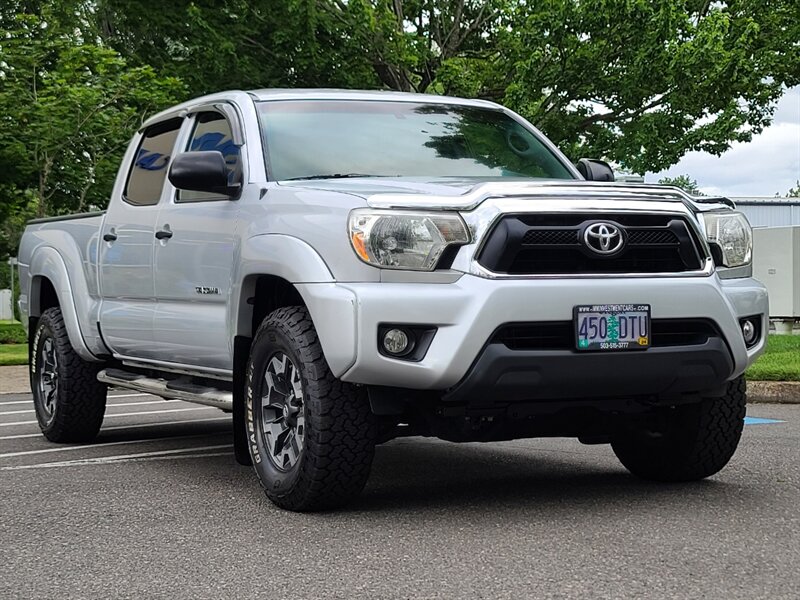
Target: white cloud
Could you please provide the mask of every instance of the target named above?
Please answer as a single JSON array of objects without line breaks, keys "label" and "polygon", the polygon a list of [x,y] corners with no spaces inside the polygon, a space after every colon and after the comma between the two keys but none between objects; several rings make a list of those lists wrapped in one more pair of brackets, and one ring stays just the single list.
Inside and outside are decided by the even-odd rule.
[{"label": "white cloud", "polygon": [[700,189],[705,193],[732,196],[774,196],[776,192],[784,195],[800,178],[800,85],[787,91],[778,103],[772,124],[748,143],[734,143],[730,149],[719,157],[706,153],[696,152],[687,153],[677,164],[662,172],[646,174],[646,181],[655,182],[666,176],[672,177],[686,173],[698,182]]}]

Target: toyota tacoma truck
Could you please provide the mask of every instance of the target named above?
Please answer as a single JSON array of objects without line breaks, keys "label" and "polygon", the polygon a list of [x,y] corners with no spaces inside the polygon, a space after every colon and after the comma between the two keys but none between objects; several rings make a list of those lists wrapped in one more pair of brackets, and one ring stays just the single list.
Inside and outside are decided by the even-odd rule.
[{"label": "toyota tacoma truck", "polygon": [[148,119],[130,141],[105,212],[35,220],[26,227],[19,250],[20,306],[29,330],[31,387],[38,421],[47,440],[82,443],[96,437],[103,420],[108,385],[218,407],[232,413],[235,457],[252,465],[269,499],[284,509],[307,511],[339,506],[358,495],[367,481],[376,445],[400,436],[433,436],[454,442],[484,442],[546,436],[569,436],[589,444],[609,444],[623,465],[637,477],[666,482],[699,480],[720,471],[733,455],[741,437],[746,398],[744,371],[762,353],[768,328],[766,287],[752,278],[750,225],[726,198],[694,198],[675,188],[616,183],[607,163],[582,158],[575,166],[528,121],[492,102],[400,93],[321,90],[264,90],[214,94],[176,106]]}]

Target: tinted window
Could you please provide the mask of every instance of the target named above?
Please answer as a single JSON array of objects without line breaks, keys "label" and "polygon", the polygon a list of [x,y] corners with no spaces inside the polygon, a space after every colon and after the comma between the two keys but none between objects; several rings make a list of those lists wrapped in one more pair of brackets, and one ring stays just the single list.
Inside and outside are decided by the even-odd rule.
[{"label": "tinted window", "polygon": [[[219,113],[212,111],[198,114],[195,118],[195,126],[187,147],[188,151],[218,151],[222,153],[227,165],[229,182],[234,183],[241,175],[240,148],[233,143],[230,124],[224,116]],[[180,190],[178,196],[178,202],[230,199],[225,196],[203,192]]]},{"label": "tinted window", "polygon": [[376,176],[471,177],[525,177],[573,179],[571,173],[535,135],[501,110],[453,105],[427,104],[404,102],[331,100],[327,101],[280,101],[259,103],[259,107],[271,173],[274,178],[280,180],[353,173]]},{"label": "tinted window", "polygon": [[169,164],[181,123],[181,119],[174,119],[150,127],[145,131],[131,169],[124,194],[124,198],[128,203],[141,206],[158,204],[167,175]]}]

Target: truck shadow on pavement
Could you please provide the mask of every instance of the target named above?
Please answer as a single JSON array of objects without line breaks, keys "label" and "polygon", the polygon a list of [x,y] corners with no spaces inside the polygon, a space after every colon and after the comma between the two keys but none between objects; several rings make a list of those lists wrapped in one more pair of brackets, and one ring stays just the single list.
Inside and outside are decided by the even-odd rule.
[{"label": "truck shadow on pavement", "polygon": [[[765,501],[756,491],[722,476],[698,482],[679,484],[661,484],[635,479],[619,464],[608,446],[583,447],[577,441],[555,440],[520,441],[484,444],[456,444],[423,438],[405,438],[378,447],[370,478],[361,496],[348,506],[319,516],[365,512],[377,517],[381,513],[389,517],[405,514],[438,514],[444,511],[483,511],[534,514],[539,511],[567,515],[571,512],[610,508],[624,512],[673,507],[678,502],[703,506],[705,510],[728,505],[733,496],[756,507]],[[153,461],[145,468],[170,479],[190,477],[188,470],[204,473],[203,485],[210,494],[221,493],[223,489],[244,504],[257,503],[269,512],[283,513],[267,501],[251,469],[235,465],[232,450],[222,449],[213,456],[196,456],[190,461]],[[197,445],[230,443],[228,424],[200,424],[195,428],[181,427],[181,434],[197,436],[192,442]],[[115,432],[103,435],[99,442],[123,441],[133,437],[155,441],[174,432],[168,429],[157,432]]]},{"label": "truck shadow on pavement", "polygon": [[453,444],[424,440],[405,440],[378,448],[370,479],[361,497],[345,511],[379,511],[422,512],[441,509],[516,510],[520,508],[556,510],[591,510],[603,505],[634,508],[674,504],[676,500],[702,502],[704,506],[730,503],[732,494],[760,504],[763,500],[755,491],[734,483],[712,479],[689,483],[665,484],[635,479],[619,464],[608,446],[592,447],[586,451],[575,441],[574,450],[526,446],[516,442],[497,444]]}]

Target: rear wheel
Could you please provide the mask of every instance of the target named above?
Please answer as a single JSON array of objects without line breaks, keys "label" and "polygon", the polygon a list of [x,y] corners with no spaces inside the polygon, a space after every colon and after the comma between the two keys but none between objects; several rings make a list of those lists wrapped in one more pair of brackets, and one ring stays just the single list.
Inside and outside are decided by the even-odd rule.
[{"label": "rear wheel", "polygon": [[612,448],[623,465],[633,474],[644,479],[671,482],[699,480],[715,474],[727,464],[737,449],[742,433],[746,408],[746,381],[742,376],[728,383],[725,395],[718,398],[708,398],[699,403],[676,407],[659,415],[661,424],[656,432],[649,429],[631,432],[612,441]]},{"label": "rear wheel", "polygon": [[33,339],[31,350],[30,377],[36,415],[41,431],[48,440],[55,442],[85,442],[93,440],[97,435],[104,417],[107,387],[96,379],[101,365],[84,361],[72,348],[66,330],[62,314],[59,308],[50,308],[41,315]]},{"label": "rear wheel", "polygon": [[360,493],[367,480],[374,453],[376,426],[366,395],[362,390],[337,380],[329,370],[307,309],[296,306],[278,309],[269,315],[260,326],[254,338],[246,374],[245,413],[250,452],[255,470],[267,496],[277,505],[288,510],[305,511],[326,509],[342,505]]}]

